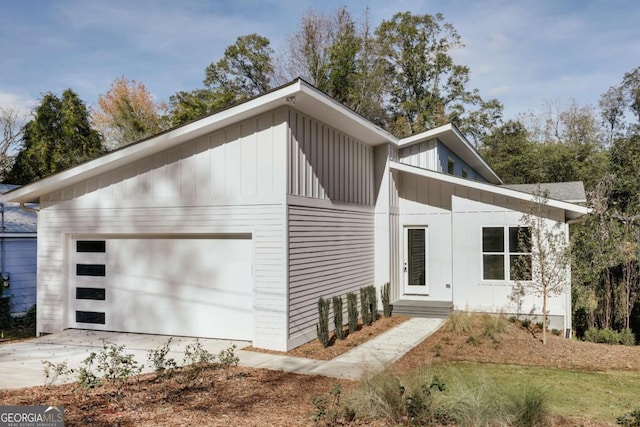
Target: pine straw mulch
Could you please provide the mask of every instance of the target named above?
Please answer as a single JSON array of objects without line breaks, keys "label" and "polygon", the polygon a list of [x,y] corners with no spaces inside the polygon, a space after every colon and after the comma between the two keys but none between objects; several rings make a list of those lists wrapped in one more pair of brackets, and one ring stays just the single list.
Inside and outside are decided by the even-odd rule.
[{"label": "pine straw mulch", "polygon": [[266,350],[253,347],[246,347],[242,350],[246,350],[274,354],[279,354],[289,356],[306,358],[318,360],[330,360],[343,354],[396,326],[408,320],[409,316],[401,316],[383,317],[379,316],[377,320],[368,326],[365,326],[359,321],[357,331],[352,334],[348,334],[348,328],[345,326],[346,337],[342,340],[337,340],[334,329],[330,334],[329,347],[323,348],[319,340],[316,339],[287,352],[282,352]]},{"label": "pine straw mulch", "polygon": [[4,405],[65,405],[65,426],[176,426],[180,425],[209,426],[253,425],[260,426],[310,426],[313,410],[312,397],[317,394],[326,395],[339,380],[317,376],[300,375],[283,372],[238,367],[228,371],[220,369],[207,369],[195,384],[188,386],[183,382],[179,382],[180,374],[169,380],[156,380],[154,374],[143,375],[126,386],[122,395],[118,396],[114,387],[110,385],[87,391],[74,384],[0,391],[0,402]]},{"label": "pine straw mulch", "polygon": [[619,370],[640,370],[640,346],[606,345],[567,339],[547,333],[547,345],[542,345],[542,331],[533,325],[528,328],[523,327],[520,323],[512,323],[505,319],[506,329],[493,337],[484,337],[482,333],[482,323],[483,315],[473,315],[472,320],[472,330],[470,334],[456,334],[441,328],[398,361],[394,367],[402,371],[407,371],[419,366],[436,362],[463,361],[486,363],[521,365],[584,371]]}]

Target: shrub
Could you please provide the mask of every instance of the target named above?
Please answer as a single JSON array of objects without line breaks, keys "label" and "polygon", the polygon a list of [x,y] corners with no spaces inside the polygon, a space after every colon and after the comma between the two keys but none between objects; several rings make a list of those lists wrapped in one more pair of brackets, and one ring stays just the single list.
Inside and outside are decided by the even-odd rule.
[{"label": "shrub", "polygon": [[158,378],[170,378],[177,367],[176,361],[172,358],[168,358],[167,356],[170,350],[170,345],[172,341],[172,337],[170,337],[164,345],[157,349],[148,350],[147,359],[153,368]]},{"label": "shrub", "polygon": [[371,323],[376,322],[378,313],[377,300],[377,295],[375,285],[367,286],[368,297],[369,317]]},{"label": "shrub", "polygon": [[381,289],[381,299],[383,307],[383,313],[384,317],[391,317],[392,313],[392,307],[390,301],[390,282],[386,282]]},{"label": "shrub", "polygon": [[364,326],[369,326],[373,320],[370,319],[369,300],[369,294],[367,288],[360,288],[360,300],[361,312],[362,322]]},{"label": "shrub", "polygon": [[622,416],[617,417],[616,423],[624,427],[640,427],[640,407]]},{"label": "shrub", "polygon": [[316,326],[317,333],[318,339],[321,343],[325,349],[329,344],[329,301],[325,301],[322,297],[320,297],[318,303],[319,322]]},{"label": "shrub", "polygon": [[549,397],[547,392],[541,389],[534,387],[526,387],[518,393],[509,395],[508,397],[507,410],[512,420],[510,425],[520,427],[525,427],[544,426],[549,424]]},{"label": "shrub", "polygon": [[472,328],[471,315],[467,312],[459,311],[455,311],[450,313],[446,322],[444,326],[444,330],[448,332],[452,333],[456,335],[464,335],[472,333]]},{"label": "shrub", "polygon": [[68,368],[67,361],[62,362],[58,363],[53,363],[49,361],[44,360],[42,361],[45,378],[45,388],[55,383],[57,379],[61,378],[65,378],[73,374],[73,369]]},{"label": "shrub", "polygon": [[190,344],[185,347],[184,355],[183,368],[184,378],[186,379],[187,385],[192,385],[200,376],[205,369],[211,366],[211,365],[215,360],[215,356],[205,349],[199,339],[196,339],[194,343]]},{"label": "shrub", "polygon": [[343,320],[342,300],[340,296],[335,296],[332,298],[333,304],[334,322],[336,338],[341,340],[345,338],[345,334]]},{"label": "shrub", "polygon": [[482,329],[482,336],[489,338],[496,340],[497,336],[505,331],[507,323],[506,319],[501,315],[496,315],[484,314],[481,319]]},{"label": "shrub", "polygon": [[597,343],[601,343],[613,345],[621,344],[626,345],[635,345],[635,337],[632,331],[627,328],[620,332],[615,331],[611,329],[604,329],[588,328],[584,334],[584,340],[587,341]]},{"label": "shrub", "polygon": [[312,403],[315,409],[315,410],[311,417],[316,425],[327,426],[343,425],[343,424],[352,422],[355,417],[355,413],[347,407],[343,406],[341,401],[342,387],[340,384],[334,384],[329,393],[329,397],[318,395],[312,396]]},{"label": "shrub", "polygon": [[619,343],[623,345],[632,346],[636,345],[635,336],[633,332],[630,328],[626,328],[619,332]]},{"label": "shrub", "polygon": [[97,361],[96,370],[102,374],[102,378],[111,381],[116,385],[118,394],[121,394],[122,389],[131,376],[140,374],[144,366],[138,364],[133,355],[125,353],[125,346],[112,343],[103,338],[101,340],[103,344],[102,350],[97,353],[95,360]]},{"label": "shrub", "polygon": [[352,292],[347,294],[348,315],[349,333],[353,333],[357,331],[358,321],[358,317],[359,315],[357,307],[357,295]]},{"label": "shrub", "polygon": [[561,330],[557,329],[556,329],[555,328],[551,330],[551,333],[556,336],[561,336]]}]

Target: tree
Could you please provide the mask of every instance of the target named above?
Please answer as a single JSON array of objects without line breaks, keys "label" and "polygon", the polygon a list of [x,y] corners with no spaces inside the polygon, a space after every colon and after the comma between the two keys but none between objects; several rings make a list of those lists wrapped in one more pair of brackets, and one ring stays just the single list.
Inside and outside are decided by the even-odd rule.
[{"label": "tree", "polygon": [[16,108],[10,107],[0,107],[0,133],[1,137],[0,142],[0,181],[4,181],[5,177],[12,167],[14,159],[13,151],[18,148],[23,133],[26,116]]},{"label": "tree", "polygon": [[102,140],[100,134],[91,127],[86,106],[70,88],[63,92],[61,99],[51,93],[47,93],[43,97],[40,105],[35,110],[34,118],[24,126],[23,145],[16,159],[7,181],[17,184],[27,184],[73,166],[95,158],[103,153]]},{"label": "tree", "polygon": [[218,111],[270,90],[273,71],[272,58],[273,52],[268,39],[254,33],[238,37],[235,43],[226,48],[224,56],[218,61],[209,65],[205,71],[204,88],[194,90],[190,92],[183,91],[175,94],[170,97],[171,118],[174,125],[179,125]]},{"label": "tree", "polygon": [[163,117],[167,106],[162,103],[156,103],[151,94],[142,83],[138,83],[134,80],[129,80],[122,76],[114,81],[106,94],[101,94],[98,99],[98,109],[93,112],[92,116],[93,124],[102,134],[108,150],[115,149],[162,131],[167,125]]},{"label": "tree", "polygon": [[[376,30],[377,42],[381,47],[381,51],[391,77],[388,110],[390,116],[389,129],[398,136],[405,136],[426,130],[449,122],[460,123],[470,105],[482,105],[482,100],[477,90],[468,88],[470,69],[466,66],[456,64],[450,54],[452,50],[462,47],[461,37],[451,24],[445,22],[442,14],[430,15],[416,15],[406,12],[394,15],[391,20],[383,21]],[[494,109],[500,104],[496,102],[485,105]]]},{"label": "tree", "polygon": [[543,342],[546,346],[547,315],[548,297],[561,294],[566,291],[570,284],[566,277],[569,270],[568,245],[567,236],[563,228],[564,224],[555,221],[552,226],[547,218],[547,210],[548,196],[538,188],[535,193],[530,209],[522,218],[521,223],[529,232],[519,233],[519,246],[531,248],[531,260],[526,256],[518,257],[516,263],[521,277],[526,278],[519,281],[525,286],[526,292],[531,292],[536,295],[542,297]]},{"label": "tree", "polygon": [[625,97],[628,106],[635,115],[639,125],[640,125],[640,67],[638,67],[625,73],[620,87]]},{"label": "tree", "polygon": [[626,108],[624,96],[622,89],[619,87],[611,86],[605,94],[601,95],[599,102],[599,106],[601,111],[601,116],[604,120],[608,128],[609,137],[607,141],[610,146],[617,133],[623,126],[624,111]]}]

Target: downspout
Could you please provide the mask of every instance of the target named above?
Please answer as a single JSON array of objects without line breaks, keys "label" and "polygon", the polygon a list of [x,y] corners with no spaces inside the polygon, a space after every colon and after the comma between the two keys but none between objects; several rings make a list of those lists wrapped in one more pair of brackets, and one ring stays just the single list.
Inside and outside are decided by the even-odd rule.
[{"label": "downspout", "polygon": [[26,207],[25,202],[20,202],[20,207],[23,211],[31,213],[35,213],[37,214],[40,210],[37,208]]},{"label": "downspout", "polygon": [[0,273],[2,277],[4,283],[5,267],[6,256],[5,245],[5,204],[2,202],[0,202],[0,217],[2,237],[0,239],[0,249],[1,253],[0,258]]}]

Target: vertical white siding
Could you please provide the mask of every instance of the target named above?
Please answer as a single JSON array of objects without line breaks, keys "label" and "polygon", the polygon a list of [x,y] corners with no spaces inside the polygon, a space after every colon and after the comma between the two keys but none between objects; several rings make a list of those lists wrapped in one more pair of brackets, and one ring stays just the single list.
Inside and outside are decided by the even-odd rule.
[{"label": "vertical white siding", "polygon": [[399,150],[399,161],[402,163],[426,169],[437,170],[437,166],[435,160],[437,155],[436,150],[436,140],[431,140],[429,141],[425,141],[403,148]]},{"label": "vertical white siding", "polygon": [[287,122],[286,110],[282,109],[246,121],[239,124],[188,142],[148,158],[72,186],[42,198],[39,221],[38,272],[38,332],[56,332],[66,327],[67,247],[70,235],[120,234],[138,235],[251,233],[254,245],[255,333],[254,345],[283,351],[287,344],[286,196]]},{"label": "vertical white siding", "polygon": [[325,124],[294,110],[289,110],[289,120],[291,135],[288,150],[289,177],[288,182],[288,193],[292,195],[356,204],[371,205],[375,203],[374,189],[372,185],[374,176],[374,148],[336,130]]},{"label": "vertical white siding", "polygon": [[337,295],[342,295],[374,283],[374,216],[372,211],[353,211],[294,206],[288,207],[290,314],[289,347],[294,347],[316,337],[315,326],[318,320],[317,305],[319,297],[328,298]]}]

